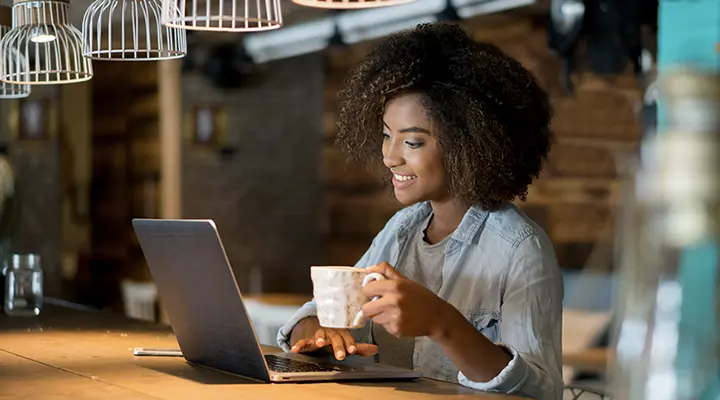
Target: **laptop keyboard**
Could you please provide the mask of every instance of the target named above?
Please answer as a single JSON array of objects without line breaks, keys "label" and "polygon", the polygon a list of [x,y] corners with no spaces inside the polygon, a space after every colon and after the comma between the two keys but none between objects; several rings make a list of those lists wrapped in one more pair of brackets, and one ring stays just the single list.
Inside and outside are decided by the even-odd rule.
[{"label": "laptop keyboard", "polygon": [[279,357],[273,354],[266,354],[265,357],[267,363],[270,370],[276,372],[326,372],[333,371],[333,368],[324,367],[316,364],[305,362],[283,357]]}]

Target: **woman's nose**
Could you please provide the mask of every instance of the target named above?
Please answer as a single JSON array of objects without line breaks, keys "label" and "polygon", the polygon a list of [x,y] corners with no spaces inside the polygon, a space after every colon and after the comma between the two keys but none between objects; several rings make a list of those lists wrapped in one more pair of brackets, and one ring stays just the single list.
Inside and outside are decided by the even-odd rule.
[{"label": "woman's nose", "polygon": [[387,141],[383,143],[382,153],[383,151],[383,162],[386,167],[393,168],[402,165],[403,161],[401,149],[391,141]]}]

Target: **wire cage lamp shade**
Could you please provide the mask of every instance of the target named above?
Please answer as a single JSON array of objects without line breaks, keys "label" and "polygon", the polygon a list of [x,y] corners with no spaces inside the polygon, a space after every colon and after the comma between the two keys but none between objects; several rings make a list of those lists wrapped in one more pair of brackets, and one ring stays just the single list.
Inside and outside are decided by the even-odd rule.
[{"label": "wire cage lamp shade", "polygon": [[393,6],[410,3],[417,0],[291,0],[296,4],[308,7],[327,9],[334,9],[338,10],[347,9],[359,9],[376,8],[389,6]]},{"label": "wire cage lamp shade", "polygon": [[[2,81],[4,82],[0,82],[0,99],[12,99],[23,98],[29,96],[31,92],[30,85],[24,84],[15,84],[9,83]],[[11,8],[7,6],[0,6],[0,40],[11,29],[12,19]],[[7,59],[11,63],[23,63],[21,56],[17,50],[13,50],[8,53],[0,54],[0,62],[3,62]]]},{"label": "wire cage lamp shade", "polygon": [[162,0],[163,9],[162,20],[163,25],[185,29],[196,30],[236,32],[265,31],[280,28],[283,24],[280,0]]},{"label": "wire cage lamp shade", "polygon": [[16,51],[22,56],[13,62],[4,57],[0,65],[0,80],[18,84],[61,84],[88,81],[93,75],[91,60],[81,56],[82,40],[80,31],[69,22],[69,0],[15,0],[13,7],[13,27],[0,41],[0,54],[4,55]]},{"label": "wire cage lamp shade", "polygon": [[[82,28],[83,46],[83,55],[92,59],[101,60],[133,61],[144,60],[157,60],[181,58],[187,54],[187,44],[186,31],[179,28],[161,25],[162,5],[161,0],[96,0],[87,9],[84,15]],[[172,14],[179,17],[179,13],[176,8]]]}]

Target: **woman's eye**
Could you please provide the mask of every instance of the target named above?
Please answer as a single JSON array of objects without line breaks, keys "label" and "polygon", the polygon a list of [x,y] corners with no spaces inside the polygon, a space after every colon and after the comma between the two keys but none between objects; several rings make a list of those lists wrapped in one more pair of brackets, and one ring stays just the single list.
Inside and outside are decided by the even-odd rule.
[{"label": "woman's eye", "polygon": [[411,142],[409,141],[405,143],[409,146],[409,147],[414,149],[417,148],[421,147],[424,143],[422,142]]},{"label": "woman's eye", "polygon": [[390,135],[387,133],[383,132],[382,134],[383,140],[386,140],[390,138]]}]

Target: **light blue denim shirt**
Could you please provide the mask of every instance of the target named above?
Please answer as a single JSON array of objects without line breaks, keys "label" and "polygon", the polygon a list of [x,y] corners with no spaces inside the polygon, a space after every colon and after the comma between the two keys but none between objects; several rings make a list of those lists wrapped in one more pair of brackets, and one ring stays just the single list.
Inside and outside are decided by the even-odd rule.
[{"label": "light blue denim shirt", "polygon": [[[447,244],[442,269],[443,283],[437,295],[455,307],[481,332],[492,341],[506,348],[512,355],[512,361],[490,382],[473,382],[457,371],[457,381],[462,385],[484,391],[511,393],[538,399],[561,399],[563,386],[561,372],[562,306],[563,289],[562,278],[552,244],[543,230],[513,205],[509,204],[495,211],[488,212],[476,207],[470,208]],[[419,203],[399,211],[388,222],[356,265],[363,268],[385,262],[395,265],[409,238],[432,211],[429,203]],[[413,361],[416,369],[430,362],[433,370],[456,371],[447,359],[434,357],[438,346],[427,337],[415,338]],[[294,326],[303,318],[316,315],[315,303],[311,301],[301,307],[291,319],[278,333],[277,343],[286,351],[290,349],[289,337]],[[358,340],[372,342],[370,323],[353,333]]]}]

